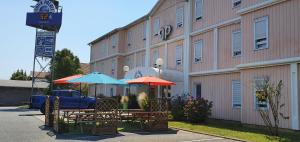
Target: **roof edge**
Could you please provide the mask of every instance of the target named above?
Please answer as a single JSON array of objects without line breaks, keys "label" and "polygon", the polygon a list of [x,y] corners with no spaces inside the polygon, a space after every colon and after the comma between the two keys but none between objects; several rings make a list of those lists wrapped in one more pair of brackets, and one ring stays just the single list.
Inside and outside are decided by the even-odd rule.
[{"label": "roof edge", "polygon": [[103,39],[104,39],[109,36],[119,31],[126,29],[128,29],[128,27],[134,26],[134,25],[143,21],[143,20],[147,20],[149,18],[149,14],[147,14],[141,17],[136,20],[135,20],[132,22],[123,27],[117,28],[105,34],[89,43],[87,44],[90,46]]},{"label": "roof edge", "polygon": [[107,37],[108,36],[113,34],[121,30],[126,29],[129,27],[130,27],[142,21],[142,20],[146,20],[149,19],[149,18],[159,7],[163,2],[163,0],[158,0],[157,2],[151,10],[145,15],[141,17],[136,20],[135,20],[127,25],[126,26],[117,28],[109,32],[94,40],[87,44],[90,46],[91,46],[97,42]]}]

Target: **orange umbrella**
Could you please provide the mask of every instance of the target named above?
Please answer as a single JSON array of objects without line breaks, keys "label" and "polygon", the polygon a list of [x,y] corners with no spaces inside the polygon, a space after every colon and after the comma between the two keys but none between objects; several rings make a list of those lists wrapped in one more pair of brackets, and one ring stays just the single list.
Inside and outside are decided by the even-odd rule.
[{"label": "orange umbrella", "polygon": [[154,77],[148,76],[150,77],[142,77],[135,79],[127,81],[128,84],[143,84],[153,86],[164,86],[177,85],[173,82],[172,82],[165,80],[155,77]]},{"label": "orange umbrella", "polygon": [[82,76],[81,74],[76,74],[78,75],[75,75],[63,78],[52,81],[55,83],[53,84],[71,84],[68,82],[66,82],[72,79],[74,79],[78,78]]}]

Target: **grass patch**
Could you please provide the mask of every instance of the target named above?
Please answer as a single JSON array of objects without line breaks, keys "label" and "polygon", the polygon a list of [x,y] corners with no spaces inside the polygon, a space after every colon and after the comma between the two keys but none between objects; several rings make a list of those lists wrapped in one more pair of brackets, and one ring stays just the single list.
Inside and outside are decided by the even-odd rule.
[{"label": "grass patch", "polygon": [[170,127],[178,128],[197,132],[210,134],[240,139],[243,140],[257,142],[293,142],[300,141],[300,132],[297,132],[289,130],[281,130],[279,134],[281,136],[277,137],[273,137],[269,135],[267,130],[265,128],[257,127],[251,127],[246,125],[242,125],[242,124],[238,122],[219,120],[209,120],[204,124],[193,124],[185,122],[170,121],[169,124]]},{"label": "grass patch", "polygon": [[30,108],[29,105],[21,105],[23,106],[19,106],[16,108],[23,109],[29,109]]}]

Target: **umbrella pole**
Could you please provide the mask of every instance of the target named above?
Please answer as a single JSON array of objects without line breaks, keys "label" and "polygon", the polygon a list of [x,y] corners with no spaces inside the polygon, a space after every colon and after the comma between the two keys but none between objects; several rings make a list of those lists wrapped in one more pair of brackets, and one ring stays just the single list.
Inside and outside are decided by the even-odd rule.
[{"label": "umbrella pole", "polygon": [[80,95],[79,106],[78,109],[79,107],[79,111],[80,113],[81,101],[81,97],[82,93],[81,88],[81,82],[79,88],[80,86]]},{"label": "umbrella pole", "polygon": [[150,82],[149,81],[148,88],[148,97],[150,97],[150,88],[151,90],[150,86]]},{"label": "umbrella pole", "polygon": [[95,84],[95,100],[96,98],[96,94],[97,88],[97,84]]},{"label": "umbrella pole", "polygon": [[130,88],[131,85],[129,83],[128,94],[127,93],[128,97],[131,93]]}]

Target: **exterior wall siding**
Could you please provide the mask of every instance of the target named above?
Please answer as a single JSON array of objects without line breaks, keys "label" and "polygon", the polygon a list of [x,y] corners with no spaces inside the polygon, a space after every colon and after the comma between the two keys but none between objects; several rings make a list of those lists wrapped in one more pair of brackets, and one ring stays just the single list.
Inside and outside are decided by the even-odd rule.
[{"label": "exterior wall siding", "polygon": [[[191,65],[191,72],[208,71],[213,69],[214,55],[213,57],[214,51],[213,38],[213,33],[214,32],[210,31],[205,33],[192,37],[191,49],[191,53],[192,53],[190,57]],[[194,59],[193,61],[194,55],[194,47],[193,47],[195,42],[199,40],[203,40],[203,48],[202,53],[203,51],[202,57],[202,61],[198,62],[199,63],[194,63]]]},{"label": "exterior wall siding", "polygon": [[[145,40],[143,40],[143,32],[144,32],[143,30],[144,22],[140,22],[142,23],[137,23],[139,24],[134,25],[126,30],[125,39],[125,45],[123,45],[125,48],[125,53],[139,49],[144,48],[145,48]],[[132,35],[130,45],[129,47],[128,37],[128,34],[129,30],[132,34],[131,33],[131,37]]]},{"label": "exterior wall siding", "polygon": [[[183,73],[183,67],[188,66],[189,73],[191,73],[188,81],[189,84],[181,82],[183,86],[188,86],[193,95],[193,84],[197,83],[201,83],[202,89],[202,97],[213,102],[212,118],[240,121],[247,124],[264,125],[258,112],[255,108],[253,84],[253,80],[257,77],[269,76],[273,83],[283,79],[284,86],[282,92],[283,95],[282,100],[286,105],[282,112],[287,116],[291,116],[291,107],[290,103],[291,85],[290,67],[288,64],[284,65],[271,65],[267,67],[260,67],[240,68],[243,64],[254,63],[262,63],[265,61],[270,61],[287,58],[300,57],[300,23],[299,11],[300,7],[300,0],[288,0],[256,10],[243,13],[238,13],[239,10],[267,1],[268,0],[242,0],[242,4],[237,7],[233,7],[232,0],[203,0],[203,4],[202,19],[195,21],[195,0],[187,1],[185,0],[160,0],[153,10],[148,15],[148,17],[140,19],[124,27],[120,28],[114,33],[110,33],[100,40],[91,45],[91,70],[101,72],[119,79],[124,77],[123,65],[127,65],[132,69],[146,65],[146,56],[150,55],[149,62],[149,67],[154,67],[155,61],[154,56],[154,52],[158,52],[158,58],[164,59],[164,69],[179,71]],[[256,18],[264,17],[268,15],[268,40],[269,48],[260,50],[254,50],[254,22]],[[188,27],[184,27],[177,28],[176,19],[176,9],[181,7],[186,8],[189,6],[189,1],[192,9],[184,9],[184,12],[191,10],[191,21],[183,23],[191,23],[191,33],[185,31]],[[242,106],[239,110],[232,107],[232,92],[231,87],[232,80],[241,80]],[[232,32],[241,29],[242,55],[237,57],[232,57]],[[167,40],[163,41],[159,35],[154,36],[154,20],[159,17],[159,28],[167,25],[171,25],[173,30]],[[199,40],[203,40],[202,59],[199,63],[194,63],[194,43]],[[183,45],[182,49],[188,51],[184,45],[185,42],[190,42],[189,50],[189,54],[182,53],[182,65],[176,65],[176,46]],[[104,92],[105,86],[98,85],[98,94],[104,93],[109,95],[111,86],[106,86],[106,92]],[[280,128],[291,128],[291,120],[281,120]],[[117,62],[115,75],[111,74],[111,60],[115,58]],[[146,19],[149,19],[149,27],[146,41],[143,34]],[[111,42],[112,36],[117,36],[118,44],[116,48],[111,48]],[[117,95],[124,93],[121,88],[115,86],[114,91]],[[128,31],[132,31],[132,41],[128,47]],[[222,23],[233,19],[242,19],[235,22],[218,25]],[[90,90],[92,97],[94,94],[94,86],[91,85]],[[300,66],[298,63],[298,81],[300,80]],[[189,59],[189,65],[186,65],[183,59]],[[298,89],[299,101],[300,103],[300,89]],[[188,19],[186,12],[184,20]],[[146,49],[146,45],[151,50]],[[231,71],[226,69],[236,69]],[[300,113],[300,104],[299,107],[299,115]],[[188,34],[192,35],[190,38]]]},{"label": "exterior wall siding", "polygon": [[185,0],[165,0],[165,1],[151,17],[152,18],[151,27],[151,44],[155,44],[160,42],[163,40],[158,36],[160,35],[154,36],[155,35],[153,27],[154,27],[154,19],[159,18],[160,28],[163,26],[170,25],[172,26],[172,32],[169,38],[171,39],[178,36],[183,35],[183,27],[177,28],[176,21],[176,9],[179,7],[184,7],[184,4]]},{"label": "exterior wall siding", "polygon": [[242,0],[241,8],[244,8],[257,4],[267,1],[268,0]]},{"label": "exterior wall siding", "polygon": [[193,25],[192,27],[193,31],[194,31],[205,28],[218,23],[228,20],[238,17],[239,15],[236,13],[239,8],[232,8],[232,0],[203,0],[203,6],[202,15],[202,19],[196,21],[195,16],[195,0],[192,0],[192,13]]},{"label": "exterior wall siding", "polygon": [[219,29],[219,33],[218,54],[218,69],[223,69],[232,68],[239,64],[240,64],[241,58],[244,55],[233,57],[232,48],[232,32],[238,30],[240,30],[240,24],[234,24],[228,26],[222,27]]},{"label": "exterior wall siding", "polygon": [[[288,0],[290,1],[283,2],[279,4],[250,13],[242,16],[242,22],[243,50],[242,63],[247,63],[278,59],[293,57],[300,56],[300,28],[298,27],[300,24],[300,18],[298,14],[300,7],[300,0]],[[254,38],[253,34],[254,32],[253,27],[254,19],[264,16],[268,16],[269,20],[269,48],[260,50],[254,50]]]},{"label": "exterior wall siding", "polygon": [[193,88],[193,84],[200,83],[201,85],[201,94],[203,98],[213,102],[212,114],[212,118],[229,120],[240,121],[241,114],[239,108],[233,108],[232,105],[232,88],[231,84],[232,80],[240,80],[240,74],[238,73],[232,73],[230,74],[212,75],[208,76],[194,77],[191,78],[191,84],[190,88],[194,91]]},{"label": "exterior wall siding", "polygon": [[[300,118],[300,64],[298,64],[298,112],[299,116],[298,117]],[[299,126],[300,124],[300,119],[299,120]]]},{"label": "exterior wall siding", "polygon": [[[241,121],[242,123],[264,125],[263,121],[259,113],[256,109],[255,104],[254,83],[255,82],[253,82],[255,78],[265,77],[269,77],[271,83],[277,84],[281,79],[283,82],[283,84],[281,102],[287,105],[280,111],[286,116],[291,116],[290,89],[290,67],[289,65],[285,65],[281,66],[269,67],[265,68],[253,69],[242,70],[241,73],[242,88],[243,92],[242,109],[242,116]],[[291,119],[285,120],[281,118],[280,119],[280,127],[285,128],[291,128]]]},{"label": "exterior wall siding", "polygon": [[[178,40],[180,41],[173,42],[168,44],[167,47],[167,69],[173,70],[177,70],[182,72],[183,70],[183,58],[182,59],[182,64],[180,65],[176,65],[176,47],[178,46],[182,46],[182,50],[184,50],[183,44],[183,40]],[[183,54],[182,52],[182,58],[183,56]]]}]

